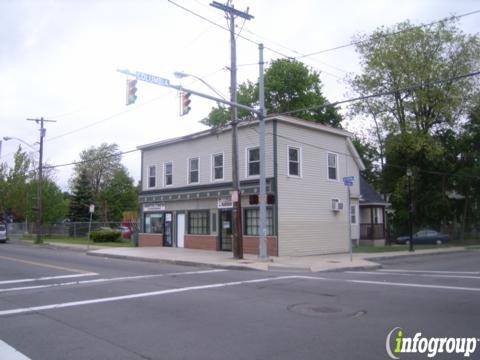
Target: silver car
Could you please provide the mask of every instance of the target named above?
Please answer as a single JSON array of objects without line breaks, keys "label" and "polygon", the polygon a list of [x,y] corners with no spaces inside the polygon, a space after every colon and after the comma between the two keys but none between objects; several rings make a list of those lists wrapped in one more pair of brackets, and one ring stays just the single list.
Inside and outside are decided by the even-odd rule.
[{"label": "silver car", "polygon": [[3,243],[7,241],[7,236],[6,225],[2,224],[0,224],[0,242],[4,242]]}]

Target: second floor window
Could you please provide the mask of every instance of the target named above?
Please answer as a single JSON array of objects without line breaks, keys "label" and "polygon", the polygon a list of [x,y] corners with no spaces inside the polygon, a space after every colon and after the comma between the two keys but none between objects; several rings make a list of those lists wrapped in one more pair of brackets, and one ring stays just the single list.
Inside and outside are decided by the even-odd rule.
[{"label": "second floor window", "polygon": [[173,183],[173,164],[170,162],[165,164],[165,186],[172,185]]},{"label": "second floor window", "polygon": [[199,181],[199,158],[191,158],[193,159],[189,159],[189,183],[198,183]]},{"label": "second floor window", "polygon": [[252,176],[259,175],[260,173],[260,165],[259,148],[257,147],[255,148],[251,148],[247,150],[247,176]]},{"label": "second floor window", "polygon": [[300,149],[293,147],[288,147],[288,174],[291,176],[300,176]]},{"label": "second floor window", "polygon": [[213,155],[213,160],[212,165],[213,163],[213,170],[212,168],[213,174],[213,180],[222,180],[223,178],[223,154],[215,154],[217,155]]},{"label": "second floor window", "polygon": [[154,166],[150,166],[148,170],[148,187],[151,188],[155,187],[156,185],[156,167]]},{"label": "second floor window", "polygon": [[332,153],[328,153],[328,179],[333,180],[338,180],[337,167],[337,154]]}]

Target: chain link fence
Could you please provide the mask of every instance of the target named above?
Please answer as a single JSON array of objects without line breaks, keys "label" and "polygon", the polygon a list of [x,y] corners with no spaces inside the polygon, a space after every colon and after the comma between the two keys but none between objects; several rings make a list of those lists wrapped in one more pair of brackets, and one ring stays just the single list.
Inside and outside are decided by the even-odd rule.
[{"label": "chain link fence", "polygon": [[[126,222],[92,222],[90,227],[90,222],[75,222],[53,223],[47,223],[42,225],[41,234],[46,237],[57,238],[87,238],[89,230],[92,231],[103,228],[108,228],[120,231],[124,237],[131,237],[131,235],[138,232],[138,223],[133,221]],[[10,241],[14,241],[37,234],[37,228],[35,223],[24,222],[20,223],[7,223],[7,233]]]}]

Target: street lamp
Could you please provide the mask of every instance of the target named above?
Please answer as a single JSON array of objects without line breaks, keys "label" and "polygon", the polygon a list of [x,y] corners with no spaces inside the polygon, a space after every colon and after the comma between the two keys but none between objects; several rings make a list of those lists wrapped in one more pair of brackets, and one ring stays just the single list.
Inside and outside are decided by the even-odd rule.
[{"label": "street lamp", "polygon": [[201,78],[195,75],[189,74],[184,72],[176,71],[178,72],[174,72],[174,76],[179,79],[190,77],[194,78],[198,80],[208,87],[210,89],[216,94],[222,98],[222,99],[227,100],[225,96],[220,92]]},{"label": "street lamp", "polygon": [[408,181],[409,205],[409,251],[412,252],[414,251],[413,242],[413,218],[412,220],[413,214],[413,205],[412,198],[411,183],[411,179],[413,175],[411,168],[407,168],[406,177],[407,175]]},{"label": "street lamp", "polygon": [[26,145],[32,149],[36,151],[36,150],[34,146],[21,139],[20,138],[14,137],[5,136],[4,138],[3,136],[3,140],[6,141],[12,140],[16,140]]}]

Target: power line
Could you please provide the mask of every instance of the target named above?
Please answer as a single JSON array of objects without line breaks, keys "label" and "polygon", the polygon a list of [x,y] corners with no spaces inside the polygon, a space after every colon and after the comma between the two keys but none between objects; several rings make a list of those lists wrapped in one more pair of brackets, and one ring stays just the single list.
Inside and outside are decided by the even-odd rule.
[{"label": "power line", "polygon": [[[172,0],[168,0],[170,3],[188,12],[193,15],[202,19],[222,29],[228,31],[230,31],[230,29],[207,18],[179,4],[178,4]],[[237,37],[245,40],[254,44],[258,46],[260,44],[259,43],[239,33],[234,33]],[[264,48],[269,50],[283,57],[287,58],[291,58],[291,57],[283,53],[269,47],[265,46]]]},{"label": "power line", "polygon": [[44,166],[44,169],[48,169],[75,165],[86,163],[93,162],[114,157],[120,156],[138,151],[140,150],[138,149],[133,149],[131,150],[125,151],[112,154],[105,156],[99,157],[92,159],[77,161],[62,164],[54,165],[48,165]]},{"label": "power line", "polygon": [[335,102],[328,102],[325,104],[312,106],[289,111],[283,112],[275,115],[288,115],[303,111],[318,110],[330,106],[335,106],[340,105],[346,103],[369,99],[372,98],[390,95],[400,92],[405,92],[415,90],[424,87],[429,87],[433,85],[449,82],[480,75],[480,71],[473,72],[445,79],[435,80],[437,81],[426,82],[399,89],[395,89],[393,90],[366,95],[348,99],[342,100]]},{"label": "power line", "polygon": [[[460,19],[460,18],[480,13],[480,10],[476,10],[471,12],[452,16],[448,17],[425,24],[417,25],[418,26],[413,26],[409,28],[386,34],[381,34],[380,37],[386,37],[399,34],[405,32],[424,27],[427,27],[439,23],[447,21],[452,21],[455,19]],[[341,49],[348,47],[354,46],[360,44],[370,41],[371,36],[369,36],[368,39],[356,41],[330,48],[322,50],[317,51],[303,55],[295,57],[295,59],[301,59],[312,56]]]}]

